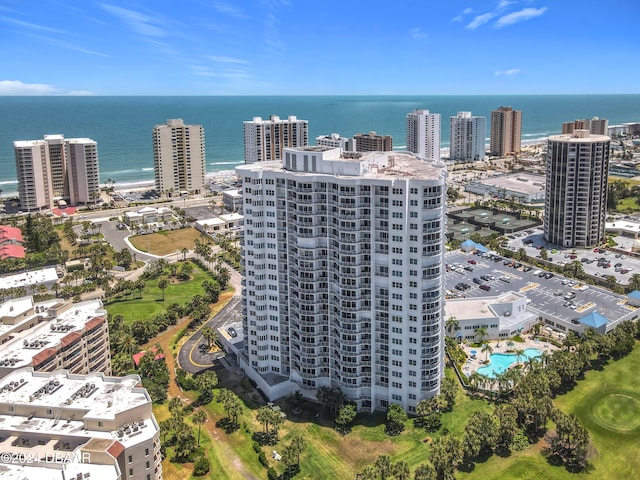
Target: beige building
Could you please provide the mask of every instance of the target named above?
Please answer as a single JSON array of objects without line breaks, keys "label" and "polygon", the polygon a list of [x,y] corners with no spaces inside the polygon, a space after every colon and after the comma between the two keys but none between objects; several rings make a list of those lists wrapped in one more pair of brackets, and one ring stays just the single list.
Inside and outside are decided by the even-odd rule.
[{"label": "beige building", "polygon": [[244,141],[244,150],[245,164],[267,161],[278,160],[282,159],[282,152],[284,147],[303,147],[308,145],[308,120],[300,120],[295,116],[290,116],[286,119],[282,119],[278,116],[272,114],[269,119],[264,120],[260,117],[254,117],[252,121],[243,121]]},{"label": "beige building", "polygon": [[18,181],[18,191],[22,209],[30,211],[46,208],[53,208],[58,200],[68,201],[71,206],[94,203],[99,197],[99,175],[97,143],[89,138],[64,139],[64,135],[45,135],[43,140],[14,141],[14,148]]},{"label": "beige building", "polygon": [[85,374],[91,372],[111,373],[111,364],[107,315],[100,300],[96,299],[73,304],[57,299],[34,303],[33,297],[23,297],[5,301],[0,307],[0,379],[23,367],[32,367],[38,371],[51,371],[65,369],[75,374]]},{"label": "beige building", "polygon": [[594,117],[591,119],[578,119],[571,122],[564,122],[562,125],[562,134],[572,134],[576,130],[588,130],[590,134],[599,135],[608,135],[608,123],[607,119],[602,119],[598,117]]},{"label": "beige building", "polygon": [[155,188],[159,195],[166,194],[170,196],[180,195],[184,192],[197,194],[205,192],[206,159],[204,131],[202,125],[185,125],[183,119],[169,119],[166,124],[156,125],[153,130],[153,143],[155,182]]},{"label": "beige building", "polygon": [[[22,368],[0,380],[0,452],[19,458],[34,459],[27,467],[3,465],[0,478],[58,479],[143,480],[162,480],[159,426],[152,412],[152,402],[146,390],[140,387],[140,376],[134,375],[118,378],[106,376],[102,373],[78,375],[62,370],[51,372],[36,372],[31,368]],[[12,476],[16,471],[24,476]]]},{"label": "beige building", "polygon": [[388,135],[378,135],[376,132],[372,131],[367,134],[363,133],[357,133],[354,137],[357,152],[378,152],[376,151],[384,152],[393,150],[393,144],[392,137]]},{"label": "beige building", "polygon": [[519,153],[521,149],[522,112],[509,107],[499,107],[498,109],[491,112],[490,143],[490,155],[499,157],[513,155]]}]

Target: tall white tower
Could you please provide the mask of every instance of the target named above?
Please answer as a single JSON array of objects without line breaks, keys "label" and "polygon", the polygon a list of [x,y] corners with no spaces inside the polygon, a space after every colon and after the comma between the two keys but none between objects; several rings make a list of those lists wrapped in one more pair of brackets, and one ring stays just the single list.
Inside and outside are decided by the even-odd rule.
[{"label": "tall white tower", "polygon": [[458,112],[456,116],[450,117],[450,160],[469,161],[484,160],[485,154],[486,117],[472,116],[470,112]]},{"label": "tall white tower", "polygon": [[407,114],[406,118],[407,124],[407,150],[416,154],[419,158],[431,160],[439,160],[440,156],[441,114],[431,113],[427,110],[416,110]]},{"label": "tall white tower", "polygon": [[345,153],[334,147],[285,148],[283,162],[263,162],[235,168],[242,178],[245,223],[243,244],[245,349],[239,363],[271,400],[298,390],[313,398],[320,387],[337,387],[363,411],[385,410],[392,402],[413,413],[418,402],[439,392],[444,360],[443,295],[446,171],[443,163],[420,160],[414,154],[389,152]]}]

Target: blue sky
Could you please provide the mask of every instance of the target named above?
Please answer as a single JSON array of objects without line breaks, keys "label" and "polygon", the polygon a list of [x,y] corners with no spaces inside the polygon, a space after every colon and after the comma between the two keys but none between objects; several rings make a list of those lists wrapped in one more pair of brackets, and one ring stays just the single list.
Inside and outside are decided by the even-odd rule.
[{"label": "blue sky", "polygon": [[383,0],[171,0],[103,0],[0,0],[0,95],[201,95],[408,94],[415,95],[589,93],[640,93],[640,52],[637,48],[637,23],[640,18],[639,0]]}]

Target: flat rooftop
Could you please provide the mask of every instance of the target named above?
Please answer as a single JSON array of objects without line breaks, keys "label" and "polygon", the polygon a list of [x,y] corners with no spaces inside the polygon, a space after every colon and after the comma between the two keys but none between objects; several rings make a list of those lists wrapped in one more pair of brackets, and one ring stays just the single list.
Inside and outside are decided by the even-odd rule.
[{"label": "flat rooftop", "polygon": [[541,192],[545,190],[546,178],[542,175],[538,175],[523,173],[493,177],[469,182],[469,186],[478,185],[484,185],[496,188],[503,188],[509,191],[519,192],[525,194],[533,194]]},{"label": "flat rooftop", "polygon": [[55,283],[59,279],[55,267],[49,267],[43,269],[9,275],[7,275],[0,277],[0,289],[7,289],[17,287],[27,287],[43,283]]}]

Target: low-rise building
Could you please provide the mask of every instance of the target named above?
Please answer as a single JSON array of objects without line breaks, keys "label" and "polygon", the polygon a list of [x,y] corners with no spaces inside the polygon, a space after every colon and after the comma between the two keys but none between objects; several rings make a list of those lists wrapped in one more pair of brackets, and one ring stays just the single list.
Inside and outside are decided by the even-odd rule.
[{"label": "low-rise building", "polygon": [[171,209],[166,207],[161,207],[157,208],[149,206],[146,206],[137,211],[129,212],[124,212],[124,221],[127,225],[132,226],[144,224],[161,223],[165,223],[170,221],[174,218]]},{"label": "low-rise building", "polygon": [[487,335],[484,340],[492,340],[508,338],[520,333],[528,331],[538,320],[538,314],[527,311],[527,297],[519,292],[507,292],[496,296],[484,297],[449,299],[445,305],[445,321],[453,317],[457,320],[459,326],[458,330],[452,333],[455,337],[471,341],[480,339],[475,331],[485,328]]},{"label": "low-rise building", "polygon": [[232,212],[239,212],[242,207],[242,195],[241,191],[237,189],[227,190],[222,192],[222,200],[224,207],[228,210]]},{"label": "low-rise building", "polygon": [[[91,478],[112,480],[162,480],[159,426],[152,412],[152,403],[147,391],[139,386],[141,379],[137,374],[120,378],[108,377],[101,373],[74,375],[65,370],[50,372],[37,372],[30,368],[23,368],[12,373],[0,381],[0,451],[13,457],[34,460],[22,477],[4,476],[7,465],[3,465],[2,478],[15,478],[46,479],[51,478],[84,479]],[[15,471],[9,467],[10,475]]]},{"label": "low-rise building", "polygon": [[46,268],[6,275],[0,277],[0,290],[3,290],[20,287],[24,287],[27,294],[31,293],[35,286],[42,284],[49,289],[59,280],[58,272],[55,267],[46,267]]},{"label": "low-rise building", "polygon": [[489,195],[499,197],[497,198],[511,199],[516,202],[531,204],[537,203],[544,204],[545,196],[545,177],[542,175],[537,175],[525,173],[517,173],[469,181],[465,186],[465,191],[480,195]]}]

